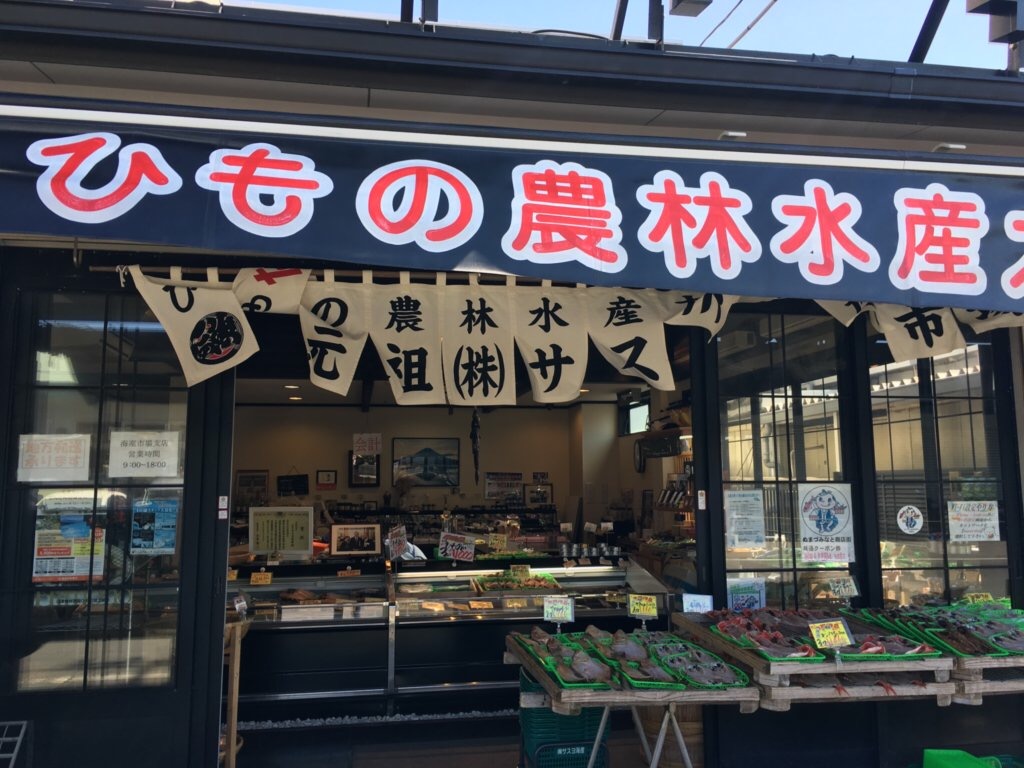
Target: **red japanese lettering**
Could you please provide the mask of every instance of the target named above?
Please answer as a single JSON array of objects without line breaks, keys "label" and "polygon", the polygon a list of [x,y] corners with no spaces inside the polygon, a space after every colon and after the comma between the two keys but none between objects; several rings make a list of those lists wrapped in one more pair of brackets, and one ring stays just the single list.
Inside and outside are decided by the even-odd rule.
[{"label": "red japanese lettering", "polygon": [[715,275],[722,279],[732,279],[738,276],[743,263],[752,263],[761,257],[761,245],[744,217],[752,210],[751,198],[741,191],[732,189],[724,177],[712,171],[702,175],[699,187],[687,187],[679,175],[671,171],[660,171],[655,176],[652,184],[640,186],[637,191],[637,201],[651,212],[638,231],[638,239],[646,250],[663,253],[668,271],[679,279],[689,277],[695,272],[698,258],[707,258]]},{"label": "red japanese lettering", "polygon": [[329,177],[315,170],[315,164],[307,157],[283,153],[271,144],[253,143],[239,150],[217,150],[211,153],[209,162],[196,171],[196,183],[203,188],[218,192],[221,208],[228,220],[240,229],[259,236],[276,238],[289,236],[303,229],[312,218],[315,199],[326,196],[333,190],[333,183]]},{"label": "red japanese lettering", "polygon": [[819,179],[812,179],[805,182],[803,195],[780,195],[774,198],[772,208],[774,216],[787,227],[773,237],[770,247],[776,258],[785,263],[798,263],[803,278],[814,284],[827,285],[839,282],[842,278],[845,263],[865,272],[877,271],[881,260],[876,249],[852,229],[862,214],[861,202],[853,195],[846,193],[836,194],[828,183]]},{"label": "red japanese lettering", "polygon": [[465,244],[479,229],[483,215],[483,200],[476,185],[462,172],[453,167],[425,160],[412,160],[393,163],[375,170],[361,183],[356,198],[357,213],[366,230],[377,239],[390,244],[400,245],[415,243],[425,250],[436,253],[448,251]]},{"label": "red japanese lettering", "polygon": [[980,239],[987,233],[989,225],[982,199],[974,193],[952,192],[942,184],[931,184],[925,189],[900,188],[893,197],[898,214],[899,242],[889,272],[892,283],[899,288],[977,296],[984,291],[988,280],[979,264]]},{"label": "red japanese lettering", "polygon": [[111,221],[130,211],[148,194],[165,195],[178,191],[182,183],[181,177],[171,168],[157,149],[149,144],[133,144],[123,147],[118,153],[117,168],[112,180],[99,189],[87,189],[82,185],[84,180],[100,162],[117,151],[121,143],[120,137],[112,133],[97,132],[34,142],[25,153],[30,162],[47,168],[36,182],[37,193],[42,203],[55,214],[70,221],[93,224]]},{"label": "red japanese lettering", "polygon": [[621,213],[615,202],[611,182],[607,174],[572,163],[560,164],[545,160],[533,165],[519,165],[513,171],[514,193],[511,224],[502,241],[503,251],[512,258],[540,263],[557,263],[576,260],[585,265],[606,272],[618,272],[626,266],[627,255],[621,243]]},{"label": "red japanese lettering", "polygon": [[268,271],[261,267],[254,270],[253,277],[258,282],[262,282],[270,286],[275,285],[278,280],[287,277],[295,276],[303,274],[303,269],[291,268],[279,269]]},{"label": "red japanese lettering", "polygon": [[[1017,299],[1024,298],[1024,255],[1001,274],[1001,285],[1004,291],[1010,298]],[[1009,211],[1004,218],[1004,232],[1010,240],[1016,242],[1024,242],[1024,211]]]}]

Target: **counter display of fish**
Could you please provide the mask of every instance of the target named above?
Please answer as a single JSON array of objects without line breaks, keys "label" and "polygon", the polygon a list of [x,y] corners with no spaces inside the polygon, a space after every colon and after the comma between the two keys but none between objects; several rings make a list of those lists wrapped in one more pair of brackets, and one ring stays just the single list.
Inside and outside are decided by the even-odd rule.
[{"label": "counter display of fish", "polygon": [[[751,648],[763,656],[774,660],[823,661],[829,656],[840,655],[844,660],[898,660],[940,655],[939,650],[924,637],[895,632],[893,624],[871,626],[854,616],[842,616],[838,613],[825,610],[782,610],[765,608],[737,613],[728,611],[713,611],[704,615],[712,622],[713,630],[742,647]],[[822,653],[809,642],[810,632],[809,623],[841,619],[845,620],[855,643]],[[887,632],[878,632],[878,628],[885,628]]]},{"label": "counter display of fish", "polygon": [[1024,611],[986,605],[922,607],[912,606],[887,609],[863,609],[858,618],[882,628],[895,628],[903,634],[958,656],[970,656],[1015,655],[1024,654]]},{"label": "counter display of fish", "polygon": [[515,634],[516,639],[547,667],[560,683],[574,685],[590,683],[646,688],[682,689],[688,686],[719,688],[745,686],[749,681],[742,671],[724,662],[714,654],[669,632],[652,632],[637,630],[628,634],[621,630],[611,633],[591,625],[584,632],[552,635],[535,626],[529,635]]}]

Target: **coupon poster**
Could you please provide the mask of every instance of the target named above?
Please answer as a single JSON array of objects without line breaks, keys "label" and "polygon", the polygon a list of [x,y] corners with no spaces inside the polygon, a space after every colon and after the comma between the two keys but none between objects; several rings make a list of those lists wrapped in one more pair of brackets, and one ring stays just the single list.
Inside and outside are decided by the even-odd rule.
[{"label": "coupon poster", "polygon": [[32,578],[33,583],[102,581],[105,555],[105,535],[106,513],[93,513],[91,509],[53,511],[44,509],[37,510]]},{"label": "coupon poster", "polygon": [[177,528],[179,501],[176,497],[166,499],[137,500],[132,506],[132,523],[131,554],[156,555],[175,554],[176,549]]},{"label": "coupon poster", "polygon": [[804,562],[827,563],[848,563],[854,561],[853,526],[853,516],[851,500],[851,485],[847,483],[831,483],[827,484],[798,484],[798,502],[799,530],[801,545],[801,558]]}]

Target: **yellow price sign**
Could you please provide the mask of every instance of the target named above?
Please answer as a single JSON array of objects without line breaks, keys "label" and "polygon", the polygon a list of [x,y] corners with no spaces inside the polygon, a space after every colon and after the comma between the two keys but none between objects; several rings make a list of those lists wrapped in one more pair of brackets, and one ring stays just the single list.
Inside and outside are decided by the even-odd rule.
[{"label": "yellow price sign", "polygon": [[848,627],[843,619],[808,623],[808,627],[814,643],[817,648],[834,648],[852,645],[853,640]]},{"label": "yellow price sign", "polygon": [[653,595],[628,594],[628,614],[633,617],[643,619],[648,619],[657,618],[658,612],[657,598]]},{"label": "yellow price sign", "polygon": [[990,593],[985,592],[983,593],[970,593],[964,595],[964,599],[969,603],[973,603],[996,602]]},{"label": "yellow price sign", "polygon": [[508,548],[507,543],[507,535],[505,534],[492,533],[488,535],[488,545],[491,550],[496,551],[507,551]]},{"label": "yellow price sign", "polygon": [[268,585],[272,583],[273,573],[264,571],[262,572],[255,572],[250,575],[250,585]]}]

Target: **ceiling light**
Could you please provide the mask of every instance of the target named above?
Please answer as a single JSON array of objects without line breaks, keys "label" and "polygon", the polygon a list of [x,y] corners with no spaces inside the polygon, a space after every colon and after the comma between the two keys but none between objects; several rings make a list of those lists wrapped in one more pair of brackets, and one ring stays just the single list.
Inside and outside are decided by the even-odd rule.
[{"label": "ceiling light", "polygon": [[743,131],[724,131],[719,134],[718,139],[721,140],[738,140],[747,138],[747,133]]},{"label": "ceiling light", "polygon": [[962,143],[957,143],[943,142],[934,146],[932,150],[934,152],[940,152],[963,151],[967,149],[967,145]]},{"label": "ceiling light", "polygon": [[590,389],[582,388],[578,390],[581,393],[589,393],[590,391]]},{"label": "ceiling light", "polygon": [[296,390],[300,388],[299,385],[290,384],[288,385],[284,385],[284,389],[289,390]]},{"label": "ceiling light", "polygon": [[300,396],[290,396],[288,399],[291,401],[300,401],[304,399]]}]

